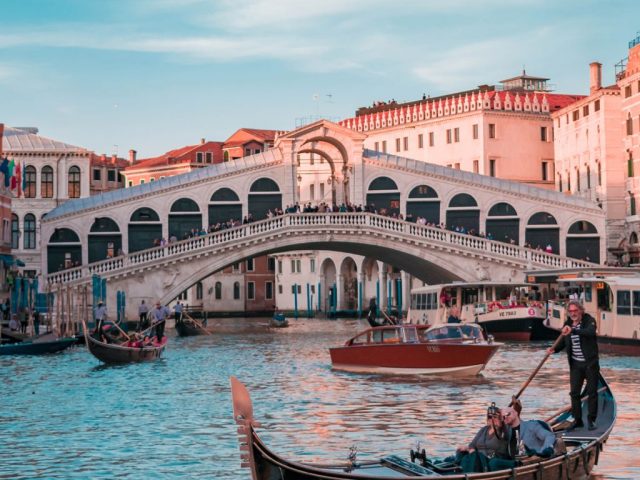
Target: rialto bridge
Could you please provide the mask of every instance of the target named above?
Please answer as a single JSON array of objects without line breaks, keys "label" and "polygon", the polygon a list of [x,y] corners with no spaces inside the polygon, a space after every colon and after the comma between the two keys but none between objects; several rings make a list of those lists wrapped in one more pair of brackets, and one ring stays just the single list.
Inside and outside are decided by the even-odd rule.
[{"label": "rialto bridge", "polygon": [[[49,286],[62,283],[69,285],[89,284],[94,273],[108,280],[108,300],[114,302],[116,291],[135,292],[137,297],[156,298],[167,303],[195,283],[236,262],[266,254],[313,249],[359,254],[392,265],[427,283],[454,280],[482,280],[521,281],[524,269],[581,266],[604,259],[604,214],[595,204],[577,197],[363,149],[363,135],[327,121],[320,121],[279,137],[271,150],[181,175],[88,198],[69,201],[47,214],[42,223],[43,271]],[[295,213],[267,218],[267,214],[292,204],[333,204],[374,205],[377,212]],[[181,240],[189,231],[206,231],[210,225],[250,215],[256,220],[236,227]],[[176,237],[179,241],[155,247],[159,239]],[[127,304],[127,316],[135,317],[136,304]],[[554,254],[534,248],[550,246]],[[425,219],[427,225],[414,222],[419,217]]]}]

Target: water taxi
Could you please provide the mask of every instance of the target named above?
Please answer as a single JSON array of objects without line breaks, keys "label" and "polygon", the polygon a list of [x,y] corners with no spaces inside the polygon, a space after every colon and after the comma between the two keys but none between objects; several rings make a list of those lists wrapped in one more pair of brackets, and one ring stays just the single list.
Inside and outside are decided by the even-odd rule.
[{"label": "water taxi", "polygon": [[550,297],[545,325],[556,335],[567,319],[566,305],[570,299],[577,299],[584,305],[585,311],[595,318],[598,330],[598,343],[600,351],[640,356],[640,269],[603,267],[597,269],[589,268],[527,272],[528,281],[537,283],[550,292]]},{"label": "water taxi", "polygon": [[455,282],[447,284],[433,285],[416,288],[411,290],[411,307],[409,315],[409,322],[419,324],[431,324],[447,322],[453,306],[459,308],[459,320],[464,323],[477,323],[498,340],[526,341],[533,340],[545,340],[553,337],[543,324],[547,314],[544,303],[540,301],[540,294],[536,287],[528,283],[506,283],[485,281],[476,283]]},{"label": "water taxi", "polygon": [[425,325],[391,325],[367,329],[349,340],[342,346],[330,349],[332,369],[358,373],[414,374],[477,375],[486,365],[496,352],[501,344],[493,342],[492,338],[485,340],[482,330],[478,325],[468,324],[442,324],[429,327]]}]

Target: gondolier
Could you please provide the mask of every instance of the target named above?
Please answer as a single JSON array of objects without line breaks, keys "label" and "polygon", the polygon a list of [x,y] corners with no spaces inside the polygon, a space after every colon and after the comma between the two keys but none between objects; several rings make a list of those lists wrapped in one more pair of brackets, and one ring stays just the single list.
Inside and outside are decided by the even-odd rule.
[{"label": "gondolier", "polygon": [[140,304],[138,309],[139,317],[138,331],[142,331],[148,327],[148,321],[147,317],[149,310],[149,308],[144,299],[143,299]]},{"label": "gondolier", "polygon": [[564,337],[564,342],[560,342],[555,348],[549,348],[548,353],[555,353],[566,348],[570,370],[570,392],[572,409],[571,409],[574,422],[570,429],[583,428],[581,393],[582,387],[586,380],[585,392],[588,396],[588,430],[595,430],[598,407],[598,398],[599,358],[597,342],[597,329],[595,319],[584,311],[584,307],[578,300],[572,300],[567,304],[568,318],[563,327],[561,332]]},{"label": "gondolier", "polygon": [[103,302],[99,301],[94,313],[94,317],[96,326],[96,331],[99,331],[102,327],[104,323],[107,319],[107,309]]},{"label": "gondolier", "polygon": [[183,306],[179,300],[174,307],[174,317],[176,324],[182,321],[183,310]]},{"label": "gondolier", "polygon": [[171,312],[166,306],[162,305],[160,301],[157,301],[154,309],[152,309],[150,313],[152,324],[155,328],[155,334],[157,338],[158,342],[161,342],[164,334],[166,320],[169,316]]}]

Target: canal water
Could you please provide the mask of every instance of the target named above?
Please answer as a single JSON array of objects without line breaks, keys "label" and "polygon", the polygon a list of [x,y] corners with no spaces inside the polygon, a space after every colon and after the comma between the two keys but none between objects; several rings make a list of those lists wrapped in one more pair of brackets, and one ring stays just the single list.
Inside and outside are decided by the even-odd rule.
[{"label": "canal water", "polygon": [[[357,445],[359,461],[393,453],[407,457],[418,441],[430,456],[449,455],[457,445],[467,442],[484,422],[483,416],[490,401],[505,406],[544,355],[545,343],[504,345],[479,377],[461,380],[420,377],[393,377],[332,372],[327,347],[339,345],[367,325],[362,320],[293,320],[289,329],[269,329],[267,319],[223,319],[211,321],[212,336],[173,338],[162,360],[150,363],[119,366],[103,366],[82,347],[47,357],[0,357],[1,400],[0,409],[0,478],[14,479],[125,478],[203,478],[245,480],[250,472],[241,469],[229,387],[229,375],[235,375],[250,389],[262,437],[274,450],[291,459],[322,462],[346,459],[351,445]],[[618,421],[595,470],[598,479],[640,479],[637,451],[640,438],[640,358],[602,355],[601,366],[616,396],[619,408]],[[542,418],[568,404],[568,379],[565,353],[552,356],[523,395],[524,418]]]}]

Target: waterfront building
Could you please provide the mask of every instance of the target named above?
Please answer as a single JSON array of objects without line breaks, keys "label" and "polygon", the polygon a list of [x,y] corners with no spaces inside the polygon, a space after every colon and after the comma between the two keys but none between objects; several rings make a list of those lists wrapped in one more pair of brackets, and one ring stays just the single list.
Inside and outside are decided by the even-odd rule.
[{"label": "waterfront building", "polygon": [[[600,206],[606,214],[606,242],[609,247],[617,247],[624,237],[625,209],[625,180],[624,163],[620,160],[622,156],[622,127],[619,120],[621,107],[620,88],[616,85],[602,86],[602,65],[594,61],[590,66],[590,94],[552,114],[554,125],[554,141],[556,168],[556,187],[558,191],[592,200]],[[585,240],[591,232],[582,232]],[[573,235],[579,232],[568,232]],[[615,256],[608,259],[615,260]]]},{"label": "waterfront building", "polygon": [[579,95],[557,94],[551,92],[546,78],[530,76],[523,71],[522,75],[501,81],[499,86],[482,85],[475,89],[429,98],[425,95],[421,100],[400,103],[394,102],[376,102],[373,106],[358,109],[355,116],[341,121],[341,125],[367,135],[364,144],[365,148],[493,177],[517,181],[544,188],[554,188],[554,158],[551,114],[581,98]]},{"label": "waterfront building", "polygon": [[[4,177],[0,176],[0,296],[0,301],[4,301],[4,299],[9,293],[9,286],[7,281],[7,277],[15,261],[11,254],[11,217],[12,195],[10,191],[10,186],[6,185]],[[3,152],[3,146],[4,124],[0,123],[0,161],[5,158]]]},{"label": "waterfront building", "polygon": [[[119,188],[123,185],[120,172],[129,162],[116,156],[97,155],[88,149],[40,136],[36,127],[18,128],[5,126],[3,140],[4,155],[14,160],[21,174],[12,202],[11,229],[11,246],[13,254],[25,263],[20,272],[26,276],[36,276],[41,270],[41,244],[56,243],[60,244],[55,260],[63,269],[115,255],[120,246],[112,243],[101,231],[92,232],[88,241],[99,251],[94,255],[84,259],[73,252],[80,252],[80,243],[86,243],[87,239],[76,236],[67,237],[57,231],[49,238],[42,240],[40,233],[40,223],[46,213],[70,199],[77,199]],[[77,246],[71,250],[67,246]]]}]

